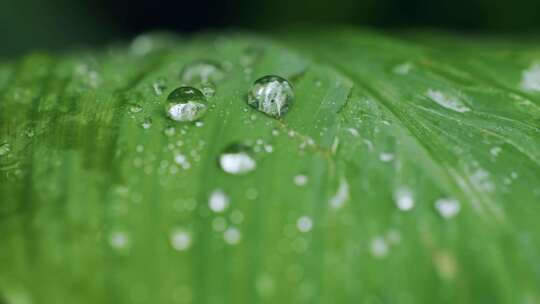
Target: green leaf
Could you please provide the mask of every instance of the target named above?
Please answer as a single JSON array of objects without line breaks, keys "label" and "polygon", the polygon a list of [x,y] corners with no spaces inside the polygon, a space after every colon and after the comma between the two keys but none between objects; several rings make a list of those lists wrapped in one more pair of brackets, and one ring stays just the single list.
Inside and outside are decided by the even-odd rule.
[{"label": "green leaf", "polygon": [[[535,303],[540,301],[540,224],[540,47],[532,43],[523,46],[503,41],[464,40],[458,37],[427,35],[394,37],[387,34],[340,29],[331,31],[291,32],[266,37],[249,34],[202,35],[188,39],[165,35],[141,36],[131,44],[59,55],[33,54],[0,65],[0,303],[16,304],[27,303]],[[166,117],[164,107],[168,93],[183,84],[179,74],[186,65],[197,60],[210,60],[223,66],[225,77],[215,85],[215,95],[207,99],[209,110],[198,123],[174,122]],[[253,81],[264,75],[278,75],[289,80],[294,88],[295,102],[281,120],[272,118],[248,106],[245,99]],[[228,146],[238,143],[249,146],[258,167],[244,176],[230,175],[220,169],[217,158]],[[217,214],[209,208],[209,198],[219,192],[230,202],[225,211]]]}]

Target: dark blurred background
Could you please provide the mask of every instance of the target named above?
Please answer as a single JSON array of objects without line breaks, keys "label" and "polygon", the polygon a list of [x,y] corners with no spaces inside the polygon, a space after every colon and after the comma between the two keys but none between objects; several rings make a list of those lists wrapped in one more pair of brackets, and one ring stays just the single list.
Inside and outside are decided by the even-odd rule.
[{"label": "dark blurred background", "polygon": [[226,28],[237,28],[265,30],[293,25],[315,24],[322,26],[329,24],[364,26],[393,30],[414,29],[441,29],[447,31],[473,33],[502,33],[514,35],[540,34],[540,0],[396,0],[203,0],[181,1],[149,0],[118,1],[96,0],[0,0],[0,57],[13,56],[30,50],[62,48],[89,45],[99,45],[118,39],[129,39],[141,32],[157,30],[171,30],[184,33]]}]

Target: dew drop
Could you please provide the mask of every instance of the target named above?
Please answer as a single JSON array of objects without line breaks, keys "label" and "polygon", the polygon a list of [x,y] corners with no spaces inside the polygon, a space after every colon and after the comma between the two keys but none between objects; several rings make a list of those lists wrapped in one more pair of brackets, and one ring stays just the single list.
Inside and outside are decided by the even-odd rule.
[{"label": "dew drop", "polygon": [[206,83],[202,85],[201,86],[201,90],[204,96],[208,98],[214,97],[216,90],[215,86],[211,83]]},{"label": "dew drop", "polygon": [[522,75],[521,86],[523,90],[531,92],[540,92],[540,63],[536,63],[532,65],[527,69],[528,70],[523,71]]},{"label": "dew drop", "polygon": [[236,245],[241,242],[242,236],[242,235],[239,229],[233,227],[229,227],[231,228],[226,229],[223,234],[223,237],[226,243],[230,245]]},{"label": "dew drop", "polygon": [[311,231],[311,230],[313,227],[313,222],[311,218],[307,216],[301,216],[297,221],[297,227],[299,231],[305,233]]},{"label": "dew drop", "polygon": [[439,198],[435,203],[435,207],[437,211],[443,218],[448,219],[455,217],[459,212],[460,210],[460,205],[458,201],[454,199],[450,198]]},{"label": "dew drop", "polygon": [[205,104],[205,98],[202,92],[195,88],[191,87],[179,87],[170,93],[167,99],[166,109],[166,113],[169,118],[175,121],[186,122],[191,122],[201,118],[206,113],[207,107]]},{"label": "dew drop", "polygon": [[214,231],[221,232],[225,231],[225,230],[227,227],[227,222],[225,218],[221,217],[216,217],[212,222],[212,227]]},{"label": "dew drop", "polygon": [[205,60],[198,60],[200,61],[195,61],[186,65],[182,71],[181,76],[182,81],[187,84],[194,85],[206,83],[215,83],[221,80],[225,77],[225,73],[222,67],[218,64],[211,61]]},{"label": "dew drop", "polygon": [[175,135],[176,131],[174,127],[172,126],[168,126],[163,130],[165,131],[163,131],[166,136],[171,137]]},{"label": "dew drop", "polygon": [[409,188],[405,187],[399,187],[401,188],[397,189],[394,195],[395,197],[395,203],[398,209],[402,210],[403,211],[408,211],[412,209],[413,209],[415,202],[414,203],[414,198],[412,192]]},{"label": "dew drop", "polygon": [[391,153],[383,152],[384,153],[380,153],[379,158],[382,162],[389,162],[393,160],[395,156]]},{"label": "dew drop", "polygon": [[339,185],[338,188],[336,192],[330,199],[329,203],[332,208],[337,209],[341,208],[349,199],[350,195],[349,190],[349,186],[348,182],[345,177],[341,177]]},{"label": "dew drop", "polygon": [[172,231],[171,232],[169,237],[170,243],[173,248],[174,249],[178,251],[183,251],[189,249],[191,246],[192,241],[191,234],[187,231],[183,229],[177,228]]},{"label": "dew drop", "polygon": [[11,148],[9,144],[7,143],[0,143],[0,156],[2,156],[6,155],[10,152]]},{"label": "dew drop", "polygon": [[152,119],[150,117],[146,117],[148,118],[145,118],[141,124],[141,127],[146,130],[151,128],[152,126]]},{"label": "dew drop", "polygon": [[226,148],[223,153],[219,157],[219,162],[221,169],[227,173],[235,175],[241,175],[246,174],[252,171],[256,168],[256,162],[250,154],[250,151],[248,147],[240,144],[233,144]]},{"label": "dew drop", "polygon": [[136,104],[131,104],[129,107],[129,111],[132,113],[138,113],[142,111],[142,107],[140,105]]},{"label": "dew drop", "polygon": [[384,238],[382,237],[376,237],[371,240],[370,249],[372,255],[376,258],[383,258],[387,256],[389,252],[389,248],[388,244]]},{"label": "dew drop", "polygon": [[248,95],[248,104],[258,110],[270,116],[278,118],[285,114],[291,106],[294,98],[293,90],[291,84],[284,78],[278,76],[268,75],[270,76],[265,76],[255,81]]},{"label": "dew drop", "polygon": [[116,231],[111,234],[109,238],[109,242],[111,246],[112,247],[119,250],[124,249],[129,245],[129,239],[128,235],[124,232],[120,231]]},{"label": "dew drop", "polygon": [[426,93],[427,97],[441,106],[448,109],[458,112],[462,113],[467,112],[471,110],[462,100],[454,96],[450,96],[446,94],[441,91],[429,89]]},{"label": "dew drop", "polygon": [[214,212],[218,213],[222,212],[229,207],[229,198],[226,193],[219,189],[218,190],[214,190],[211,194],[209,198],[209,208]]},{"label": "dew drop", "polygon": [[295,176],[294,176],[293,180],[296,185],[299,186],[305,186],[308,182],[308,177],[306,175],[300,174]]}]

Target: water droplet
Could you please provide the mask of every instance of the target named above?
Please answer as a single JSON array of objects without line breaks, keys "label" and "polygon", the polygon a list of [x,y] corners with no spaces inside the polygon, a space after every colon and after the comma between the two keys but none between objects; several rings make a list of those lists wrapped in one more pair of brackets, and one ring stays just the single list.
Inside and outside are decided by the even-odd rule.
[{"label": "water droplet", "polygon": [[278,76],[265,76],[255,81],[248,95],[248,103],[249,105],[266,114],[273,117],[280,117],[288,111],[292,104],[294,97],[292,86],[287,80]]},{"label": "water droplet", "polygon": [[393,160],[394,158],[394,154],[385,152],[381,152],[383,153],[380,153],[379,158],[382,162],[389,162]]},{"label": "water droplet", "polygon": [[146,117],[148,118],[145,118],[141,124],[141,127],[144,129],[150,129],[152,126],[152,119],[150,117]]},{"label": "water droplet", "polygon": [[392,70],[392,72],[395,74],[401,75],[405,75],[409,73],[413,68],[414,67],[412,63],[408,62],[406,62],[395,66]]},{"label": "water droplet", "polygon": [[222,67],[219,66],[219,64],[206,60],[202,60],[196,61],[186,65],[182,71],[181,76],[182,81],[187,84],[194,85],[205,83],[215,83],[221,80],[225,77],[225,73]]},{"label": "water droplet", "polygon": [[458,112],[462,113],[467,112],[471,110],[464,102],[456,97],[452,96],[448,96],[440,91],[430,89],[425,93],[429,98],[441,106],[448,109]]},{"label": "water droplet", "polygon": [[189,249],[191,245],[192,241],[191,234],[187,231],[183,229],[177,228],[172,231],[171,232],[169,237],[170,243],[173,248],[178,251],[183,251]]},{"label": "water droplet", "polygon": [[226,148],[219,158],[219,163],[223,171],[230,174],[237,175],[241,175],[246,174],[252,171],[256,168],[256,161],[252,157],[249,152],[250,152],[249,148],[243,145],[239,144],[233,144]]},{"label": "water droplet", "polygon": [[220,232],[225,231],[225,230],[227,227],[227,222],[225,218],[221,217],[216,217],[212,222],[212,227],[214,231]]},{"label": "water droplet", "polygon": [[205,99],[203,93],[197,89],[192,87],[180,87],[170,93],[167,99],[166,112],[168,117],[175,121],[186,122],[191,122],[201,118],[206,113],[207,107],[205,104]]},{"label": "water droplet", "polygon": [[140,105],[136,104],[131,104],[129,107],[129,111],[132,113],[138,113],[142,111],[142,107]]},{"label": "water droplet", "polygon": [[523,90],[531,92],[540,92],[540,63],[536,63],[532,65],[531,65],[529,69],[523,71],[522,75],[521,86]]},{"label": "water droplet", "polygon": [[298,186],[305,186],[308,182],[308,177],[306,175],[300,174],[298,175],[296,175],[293,180],[294,180],[294,183]]},{"label": "water droplet", "polygon": [[233,227],[229,227],[231,228],[226,229],[223,235],[223,237],[226,243],[230,245],[234,245],[239,244],[242,238],[242,235],[239,229]]},{"label": "water droplet", "polygon": [[305,233],[311,231],[311,230],[313,227],[313,222],[311,218],[307,216],[301,216],[297,221],[297,227],[299,231]]},{"label": "water droplet", "polygon": [[388,244],[384,238],[382,237],[376,237],[371,240],[370,249],[372,255],[377,258],[383,258],[387,256],[389,252],[389,248]]},{"label": "water droplet", "polygon": [[163,94],[163,92],[166,88],[165,81],[161,79],[152,84],[152,89],[153,89],[155,94],[159,96]]},{"label": "water droplet", "polygon": [[120,231],[115,231],[110,235],[109,240],[110,245],[114,248],[120,250],[126,248],[129,244],[129,239],[128,235],[124,232]]},{"label": "water droplet", "polygon": [[490,148],[490,153],[493,157],[497,157],[502,150],[502,148],[498,146],[497,146]]},{"label": "water droplet", "polygon": [[226,194],[226,193],[219,189],[218,190],[214,190],[211,194],[209,200],[209,208],[214,212],[218,212],[216,213],[223,212],[229,205],[229,198]]},{"label": "water droplet", "polygon": [[238,210],[234,210],[236,211],[231,212],[230,217],[231,222],[236,224],[240,224],[243,222],[244,218],[244,216],[242,212]]},{"label": "water droplet", "polygon": [[168,126],[163,130],[165,131],[163,131],[165,135],[169,137],[174,136],[176,131],[174,127],[172,126]]},{"label": "water droplet", "polygon": [[399,187],[401,188],[397,189],[394,195],[395,201],[397,208],[403,211],[407,211],[411,210],[414,206],[415,203],[412,191],[407,187]]},{"label": "water droplet", "polygon": [[0,156],[2,156],[6,155],[10,152],[11,148],[9,144],[7,143],[0,143]]},{"label": "water droplet", "polygon": [[345,177],[340,178],[340,183],[338,188],[336,192],[333,197],[330,198],[330,202],[329,203],[332,208],[337,209],[342,207],[349,198],[350,196],[349,189],[349,185]]},{"label": "water droplet", "polygon": [[442,199],[438,199],[435,203],[435,207],[438,212],[443,218],[448,219],[455,217],[459,212],[460,210],[460,205],[458,201],[454,199],[448,198],[440,198]]},{"label": "water droplet", "polygon": [[202,85],[201,86],[201,90],[204,96],[208,98],[210,98],[214,96],[216,91],[216,89],[214,85],[210,83],[206,83]]}]

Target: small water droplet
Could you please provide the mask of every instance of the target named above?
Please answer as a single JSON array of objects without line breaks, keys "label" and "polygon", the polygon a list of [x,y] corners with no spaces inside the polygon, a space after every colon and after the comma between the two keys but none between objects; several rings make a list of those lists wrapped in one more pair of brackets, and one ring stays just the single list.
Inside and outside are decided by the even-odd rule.
[{"label": "small water droplet", "polygon": [[242,235],[239,229],[233,227],[229,227],[231,228],[226,229],[223,235],[223,237],[226,243],[230,245],[234,245],[239,244],[242,238]]},{"label": "small water droplet", "polygon": [[159,96],[163,94],[163,92],[166,88],[166,86],[164,80],[158,80],[152,84],[152,89],[154,90],[155,94]]},{"label": "small water droplet", "polygon": [[172,230],[169,237],[170,243],[173,248],[174,249],[178,251],[183,251],[189,249],[191,246],[192,241],[191,234],[187,231],[183,229],[179,228],[174,228],[176,229]]},{"label": "small water droplet", "polygon": [[389,248],[388,244],[384,238],[382,237],[376,237],[371,240],[370,249],[372,255],[376,258],[383,258],[387,256],[389,252]]},{"label": "small water droplet", "polygon": [[205,99],[203,93],[197,89],[192,87],[180,87],[171,92],[167,98],[166,111],[168,117],[175,121],[186,122],[191,122],[201,118],[206,113],[207,107],[205,104]]},{"label": "small water droplet", "polygon": [[540,63],[534,63],[526,70],[522,72],[522,75],[521,86],[523,90],[531,92],[540,92]]},{"label": "small water droplet", "polygon": [[11,146],[7,143],[0,143],[0,156],[3,156],[8,154],[11,150]]},{"label": "small water droplet", "polygon": [[231,212],[230,217],[231,222],[235,224],[240,224],[243,222],[244,218],[244,216],[242,212],[238,210],[234,210],[236,211]]},{"label": "small water droplet", "polygon": [[443,218],[448,219],[455,217],[459,212],[460,210],[460,205],[458,201],[454,199],[448,198],[439,198],[435,203],[435,207],[438,212]]},{"label": "small water droplet", "polygon": [[305,186],[308,182],[308,177],[306,175],[300,174],[295,176],[294,177],[294,183],[298,186]]},{"label": "small water droplet", "polygon": [[129,245],[129,239],[128,235],[124,232],[120,231],[116,231],[111,234],[109,238],[109,242],[111,246],[112,247],[119,250],[124,249]]},{"label": "small water droplet", "polygon": [[152,119],[150,117],[146,117],[148,118],[145,118],[141,124],[141,127],[146,130],[146,129],[150,129],[152,126]]},{"label": "small water droplet", "polygon": [[394,74],[403,75],[405,75],[409,73],[413,68],[413,64],[409,62],[405,62],[398,65],[393,68],[392,71]]},{"label": "small water droplet", "polygon": [[219,189],[218,190],[214,190],[211,194],[209,198],[209,208],[214,212],[219,213],[224,211],[229,205],[229,198],[226,193]]},{"label": "small water droplet", "polygon": [[341,208],[348,200],[350,196],[349,190],[349,186],[348,182],[345,177],[340,178],[340,183],[338,188],[335,194],[330,198],[330,202],[329,203],[332,208],[337,209]]},{"label": "small water droplet", "polygon": [[291,108],[294,97],[292,86],[287,80],[281,77],[272,75],[268,76],[265,76],[255,81],[248,95],[248,104],[258,110],[270,116],[278,118],[285,114]]},{"label": "small water droplet", "polygon": [[225,230],[227,227],[227,222],[225,218],[221,217],[216,217],[212,222],[212,227],[214,231],[221,232],[225,231]]},{"label": "small water droplet", "polygon": [[163,130],[165,131],[163,131],[165,135],[169,137],[174,136],[176,131],[174,127],[172,126],[168,126]]},{"label": "small water droplet", "polygon": [[403,211],[407,211],[411,210],[414,206],[415,202],[414,203],[414,198],[411,190],[407,187],[399,187],[401,188],[397,189],[394,195],[397,208]]},{"label": "small water droplet", "polygon": [[201,90],[204,96],[208,98],[210,98],[214,96],[216,91],[216,89],[214,85],[210,83],[206,83],[202,85],[201,86]]},{"label": "small water droplet", "polygon": [[299,231],[305,233],[311,231],[311,230],[313,227],[313,222],[311,218],[307,216],[301,216],[297,221],[297,227]]},{"label": "small water droplet", "polygon": [[383,162],[389,162],[393,160],[394,158],[394,154],[385,152],[381,153],[380,152],[379,159]]},{"label": "small water droplet", "polygon": [[205,83],[215,83],[221,80],[225,77],[225,73],[222,67],[218,64],[214,62],[206,60],[198,60],[200,61],[195,61],[186,65],[182,71],[181,76],[182,81],[190,85],[195,85]]},{"label": "small water droplet", "polygon": [[455,96],[451,96],[446,94],[441,91],[429,89],[426,93],[427,97],[441,106],[454,111],[462,113],[471,111],[471,109],[460,99]]},{"label": "small water droplet", "polygon": [[35,134],[35,133],[34,129],[30,128],[28,128],[25,130],[25,134],[28,138],[32,138]]},{"label": "small water droplet", "polygon": [[129,111],[132,113],[138,113],[142,111],[142,107],[140,105],[136,104],[131,104],[129,107]]},{"label": "small water droplet", "polygon": [[502,150],[502,148],[498,146],[497,146],[490,148],[490,153],[493,157],[497,157]]},{"label": "small water droplet", "polygon": [[248,147],[240,144],[235,144],[228,146],[220,156],[219,159],[220,168],[227,173],[235,175],[241,175],[246,174],[252,171],[256,168],[256,162],[250,154],[250,151]]}]

